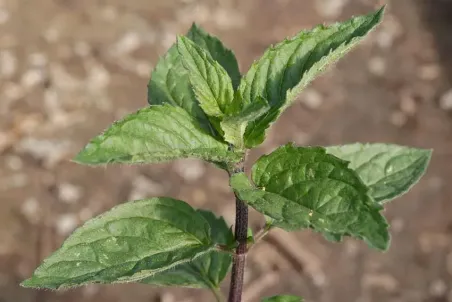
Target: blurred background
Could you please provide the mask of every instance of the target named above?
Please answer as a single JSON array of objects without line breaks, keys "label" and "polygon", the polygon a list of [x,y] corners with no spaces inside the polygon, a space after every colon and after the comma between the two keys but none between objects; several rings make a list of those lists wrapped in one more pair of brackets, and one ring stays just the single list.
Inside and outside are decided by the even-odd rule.
[{"label": "blurred background", "polygon": [[[185,33],[193,21],[221,38],[237,55],[243,73],[268,45],[319,23],[340,20],[371,11],[384,2],[389,4],[384,22],[365,42],[307,89],[272,129],[265,145],[251,153],[250,162],[279,145],[291,141],[301,145],[327,145],[354,142],[387,142],[434,149],[433,159],[426,175],[412,191],[388,206],[384,214],[391,223],[392,245],[387,253],[372,252],[364,243],[349,239],[342,244],[332,244],[310,231],[289,233],[274,231],[250,253],[248,258],[244,301],[258,301],[259,297],[283,293],[299,294],[312,302],[444,302],[452,300],[452,1],[442,0],[198,0],[0,0],[0,302],[93,301],[174,302],[214,301],[209,291],[149,287],[141,285],[90,286],[64,292],[38,292],[18,287],[18,283],[30,275],[40,261],[57,248],[73,229],[84,221],[123,201],[151,196],[166,195],[185,200],[194,206],[213,210],[232,224],[235,208],[226,173],[197,160],[186,160],[152,166],[92,168],[74,164],[69,161],[88,141],[115,120],[146,105],[146,85],[153,66],[175,40],[175,35]],[[256,230],[263,222],[259,214],[251,212],[251,226]]]}]

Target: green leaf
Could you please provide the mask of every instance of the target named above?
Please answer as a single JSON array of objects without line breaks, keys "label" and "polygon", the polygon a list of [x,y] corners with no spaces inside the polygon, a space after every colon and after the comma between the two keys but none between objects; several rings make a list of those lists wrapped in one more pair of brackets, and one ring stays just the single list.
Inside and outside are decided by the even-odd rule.
[{"label": "green leaf", "polygon": [[[178,52],[176,44],[173,44],[166,54],[160,59],[152,73],[151,78],[148,84],[148,100],[149,104],[169,104],[183,108],[200,123],[201,127],[215,136],[218,136],[211,124],[216,122],[209,120],[199,105],[191,86],[187,70],[182,63],[182,59]],[[229,74],[232,80],[233,87],[236,88],[240,79],[240,74],[237,62],[233,53],[228,49],[215,37],[208,34],[194,23],[186,36],[209,53],[213,60],[218,61]],[[216,130],[220,130],[218,121],[218,126]]]},{"label": "green leaf", "polygon": [[152,73],[151,78],[148,84],[148,100],[149,104],[153,105],[172,104],[170,105],[181,107],[197,120],[203,129],[209,132],[213,135],[217,135],[210,124],[209,120],[199,105],[192,90],[188,74],[183,64],[175,43],[162,58],[161,57]]},{"label": "green leaf", "polygon": [[215,162],[231,162],[240,160],[239,154],[228,151],[228,145],[217,140],[201,129],[197,121],[193,118],[183,109],[166,104],[167,105],[155,105],[140,110],[136,113],[126,116],[123,120],[116,122],[102,134],[96,137],[78,154],[74,160],[79,163],[93,165],[115,163],[125,163],[129,164],[162,162],[180,158],[192,157]]},{"label": "green leaf", "polygon": [[249,125],[245,133],[246,147],[251,148],[261,144],[265,137],[266,130],[294,100],[297,96],[313,79],[343,56],[363,39],[382,19],[384,8],[368,15],[355,17],[342,23],[338,23],[328,26],[320,25],[309,31],[302,31],[295,36],[269,48],[258,61],[253,64],[248,72],[242,79],[239,89],[241,96],[245,103],[253,102],[258,96],[266,99],[272,108],[264,115]]},{"label": "green leaf", "polygon": [[234,54],[230,49],[226,48],[220,40],[216,37],[211,35],[206,32],[201,28],[194,23],[186,36],[191,40],[197,45],[209,53],[213,60],[218,62],[227,72],[232,81],[233,88],[237,90],[238,84],[239,86],[241,76],[236,58]]},{"label": "green leaf", "polygon": [[[230,254],[223,252],[214,251],[201,256],[192,262],[183,264],[175,267],[175,268],[142,280],[141,283],[163,286],[174,286],[196,288],[208,288],[213,289],[218,288],[221,282],[225,277],[229,271],[232,263],[232,258]],[[214,242],[218,244],[227,245],[234,241],[234,236],[223,218],[217,218],[212,212],[201,210],[197,210],[209,223],[212,232],[211,236]]]},{"label": "green leaf", "polygon": [[249,123],[255,120],[267,112],[270,108],[270,107],[265,99],[258,97],[256,101],[252,103],[247,106],[239,113],[235,115],[229,117],[225,117],[221,123],[221,127],[224,132],[224,139],[228,142],[240,149],[244,148],[244,142],[243,138],[244,134],[246,128]]},{"label": "green leaf", "polygon": [[300,297],[295,296],[291,295],[277,295],[279,296],[275,296],[263,299],[262,302],[303,302],[304,300]]},{"label": "green leaf", "polygon": [[61,248],[43,262],[36,270],[31,278],[24,281],[21,285],[27,287],[57,289],[83,285],[90,283],[121,283],[137,281],[157,273],[168,270],[179,264],[191,261],[211,251],[216,243],[212,241],[210,226],[204,216],[182,201],[169,198],[152,198],[118,205],[111,210],[87,222],[73,233],[63,244]]},{"label": "green leaf", "polygon": [[325,149],[321,147],[314,147],[300,148],[289,144],[278,149],[268,155],[261,157],[254,165],[252,169],[252,177],[257,188],[251,185],[245,174],[237,174],[231,178],[231,185],[235,192],[252,207],[273,219],[272,225],[280,227],[290,231],[302,228],[312,228],[321,233],[330,233],[348,234],[367,242],[369,246],[382,250],[387,250],[389,242],[388,224],[380,212],[381,208],[368,194],[368,189],[362,182],[356,172],[348,168],[346,162],[326,153]]},{"label": "green leaf", "polygon": [[183,64],[189,73],[189,78],[194,92],[203,110],[207,115],[217,117],[222,117],[229,109],[234,98],[234,92],[231,80],[225,69],[217,62],[213,60],[211,56],[206,51],[189,39],[182,36],[178,36],[177,41],[177,47],[182,59]]},{"label": "green leaf", "polygon": [[364,144],[356,143],[354,144],[328,147],[327,152],[336,156],[342,159],[350,162],[349,167],[357,172],[362,180],[370,189],[369,193],[376,201],[381,203],[388,201],[404,194],[424,175],[431,157],[432,150],[419,149],[389,144]]}]

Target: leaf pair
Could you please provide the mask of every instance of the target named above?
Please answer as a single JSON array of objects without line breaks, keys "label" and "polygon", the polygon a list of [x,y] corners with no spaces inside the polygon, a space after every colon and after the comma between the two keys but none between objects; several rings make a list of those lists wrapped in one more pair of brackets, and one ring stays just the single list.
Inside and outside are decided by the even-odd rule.
[{"label": "leaf pair", "polygon": [[222,218],[217,218],[210,212],[200,210],[196,211],[185,202],[169,198],[151,198],[122,204],[103,214],[87,222],[75,231],[53,255],[44,261],[31,278],[21,284],[28,287],[59,289],[93,283],[123,283],[136,281],[158,285],[174,285],[178,286],[216,288],[228,272],[231,264],[231,258],[229,254],[215,250],[217,244],[227,245],[233,241],[233,235]]},{"label": "leaf pair", "polygon": [[[290,144],[279,148],[270,154],[262,157],[252,167],[252,179],[255,185],[251,184],[244,173],[234,175],[231,179],[231,186],[242,200],[246,200],[248,204],[271,219],[273,225],[290,231],[306,228],[311,228],[323,234],[329,239],[340,240],[342,236],[349,235],[365,241],[372,247],[385,251],[389,244],[388,224],[379,211],[383,210],[380,202],[399,196],[408,190],[424,173],[432,151],[383,144],[367,145],[356,144],[330,148],[316,147],[296,147]],[[349,168],[349,162],[327,153],[332,153],[351,162]]]},{"label": "leaf pair", "polygon": [[[238,162],[243,154],[243,149],[255,147],[263,142],[267,129],[293,101],[300,91],[328,66],[336,61],[354,46],[382,20],[383,8],[374,13],[353,18],[348,21],[327,26],[319,26],[310,31],[304,31],[268,49],[260,59],[253,64],[248,72],[241,79],[236,58],[217,38],[210,35],[194,24],[185,37],[179,35],[177,42],[157,64],[148,86],[148,101],[152,106],[124,118],[91,142],[76,158],[77,162],[87,164],[130,163],[149,163],[166,161],[179,158],[196,157],[210,162],[223,163]],[[235,146],[235,152],[229,150],[228,144]]]}]

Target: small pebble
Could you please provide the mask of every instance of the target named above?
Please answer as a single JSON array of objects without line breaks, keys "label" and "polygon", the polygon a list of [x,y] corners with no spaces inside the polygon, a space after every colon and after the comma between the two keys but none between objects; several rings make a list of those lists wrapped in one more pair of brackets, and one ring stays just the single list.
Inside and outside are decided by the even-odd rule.
[{"label": "small pebble", "polygon": [[19,156],[13,155],[11,155],[7,157],[6,162],[7,165],[10,170],[14,171],[18,171],[22,169],[23,168],[23,164],[22,160]]},{"label": "small pebble", "polygon": [[405,125],[408,120],[408,118],[406,114],[401,111],[396,111],[391,114],[390,120],[392,124],[398,127],[401,127]]},{"label": "small pebble", "polygon": [[391,275],[383,273],[379,274],[367,274],[363,276],[362,280],[362,284],[364,288],[381,288],[389,292],[395,292],[399,286],[399,282]]},{"label": "small pebble", "polygon": [[44,74],[42,70],[38,69],[28,69],[22,76],[21,81],[21,85],[29,89],[34,87],[38,85],[44,81]]},{"label": "small pebble", "polygon": [[174,168],[175,170],[178,175],[182,177],[185,181],[189,182],[193,182],[199,179],[203,176],[205,172],[205,168],[203,164],[200,160],[192,159],[183,159],[185,160],[180,160],[176,162],[175,161]]},{"label": "small pebble", "polygon": [[305,89],[301,96],[301,102],[307,107],[314,110],[319,108],[323,103],[323,98],[321,94],[317,91],[313,89],[309,88]]},{"label": "small pebble", "polygon": [[21,206],[21,212],[29,221],[33,223],[37,223],[39,218],[38,212],[39,210],[39,203],[37,199],[33,197],[30,197],[23,202]]},{"label": "small pebble", "polygon": [[418,69],[418,75],[420,79],[428,81],[435,80],[440,77],[441,73],[441,69],[439,65],[437,64],[429,64],[421,66]]},{"label": "small pebble", "polygon": [[139,62],[137,62],[136,67],[136,73],[141,77],[142,77],[146,78],[150,76],[152,69],[152,65],[147,62],[143,61]]},{"label": "small pebble", "polygon": [[211,14],[212,16],[212,21],[214,21],[219,28],[225,30],[229,30],[233,28],[239,28],[245,26],[246,20],[244,16],[238,11],[234,11],[222,8],[217,8],[217,10]]},{"label": "small pebble", "polygon": [[442,95],[439,101],[440,108],[444,110],[452,110],[452,88]]},{"label": "small pebble", "polygon": [[79,222],[78,217],[74,214],[63,214],[58,217],[55,223],[56,228],[57,232],[61,235],[67,235],[71,233],[77,226]]},{"label": "small pebble", "polygon": [[84,297],[89,298],[90,298],[96,295],[100,291],[100,287],[93,284],[89,284],[82,287],[82,293]]},{"label": "small pebble", "polygon": [[120,39],[113,47],[113,53],[116,55],[120,55],[118,56],[129,54],[134,51],[138,49],[141,45],[141,43],[140,36],[135,32],[128,32],[120,38]]},{"label": "small pebble", "polygon": [[401,92],[400,108],[402,112],[410,116],[416,115],[415,114],[417,110],[416,102],[412,96],[412,93],[408,91]]},{"label": "small pebble", "polygon": [[68,183],[63,183],[58,186],[58,199],[66,203],[71,204],[75,203],[82,197],[83,193],[83,191],[81,187]]},{"label": "small pebble", "polygon": [[368,68],[371,73],[376,76],[383,76],[386,72],[386,62],[384,59],[384,58],[377,56],[379,57],[372,57],[368,62]]},{"label": "small pebble", "polygon": [[95,63],[90,65],[88,71],[88,75],[86,81],[87,86],[90,91],[97,91],[105,89],[109,85],[110,81],[110,75],[108,71],[105,67],[100,64]]},{"label": "small pebble", "polygon": [[16,73],[17,69],[17,59],[13,52],[6,50],[2,50],[4,51],[0,51],[0,76],[6,78],[8,78],[12,76]]},{"label": "small pebble", "polygon": [[0,25],[4,24],[8,22],[10,18],[10,14],[9,13],[6,9],[0,8]]},{"label": "small pebble", "polygon": [[47,168],[50,168],[57,164],[69,154],[71,153],[72,149],[72,143],[69,141],[63,140],[65,141],[55,140],[39,139],[30,137],[26,137],[20,141],[17,145],[17,149],[22,152],[29,154],[36,159],[43,160],[44,164]]},{"label": "small pebble", "polygon": [[434,297],[441,297],[446,295],[447,291],[447,286],[444,280],[439,279],[435,279],[430,285],[429,290],[430,295]]},{"label": "small pebble", "polygon": [[118,16],[118,10],[116,7],[112,6],[108,5],[110,6],[105,6],[102,10],[100,16],[106,21],[114,21]]},{"label": "small pebble", "polygon": [[379,29],[376,33],[375,38],[378,46],[383,49],[388,49],[392,47],[395,40],[397,38],[401,35],[403,31],[401,26],[399,22],[393,17],[387,16]]},{"label": "small pebble", "polygon": [[145,198],[152,196],[156,196],[164,194],[164,189],[161,184],[154,181],[149,178],[142,175],[140,175],[133,179],[132,185],[132,189],[129,196],[129,200],[137,200]]},{"label": "small pebble", "polygon": [[34,67],[43,67],[47,65],[48,63],[48,59],[46,55],[42,53],[36,52],[31,54],[30,54],[28,58],[29,64]]},{"label": "small pebble", "polygon": [[60,34],[57,28],[53,27],[52,28],[48,28],[48,29],[44,31],[43,36],[46,41],[50,43],[52,43],[56,42],[59,38]]},{"label": "small pebble", "polygon": [[315,3],[315,7],[319,15],[320,15],[325,18],[336,18],[340,16],[345,6],[348,4],[349,0],[316,0]]},{"label": "small pebble", "polygon": [[396,233],[399,233],[404,229],[405,223],[402,218],[393,218],[390,225],[391,226],[391,230]]}]

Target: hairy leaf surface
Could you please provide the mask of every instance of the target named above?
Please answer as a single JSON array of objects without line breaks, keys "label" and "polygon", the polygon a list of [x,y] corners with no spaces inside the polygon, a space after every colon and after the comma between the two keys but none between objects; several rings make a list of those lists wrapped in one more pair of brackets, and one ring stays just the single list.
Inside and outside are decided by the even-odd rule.
[{"label": "hairy leaf surface", "polygon": [[378,202],[383,203],[402,195],[408,191],[422,177],[426,170],[433,151],[429,150],[412,148],[390,144],[366,144],[356,143],[354,144],[328,147],[327,152],[336,156],[342,159],[350,162],[349,167],[357,172],[362,180],[370,189],[369,194]]},{"label": "hairy leaf surface", "polygon": [[[203,128],[215,136],[219,136],[215,129],[199,105],[191,86],[187,70],[182,63],[182,59],[177,49],[176,44],[173,44],[166,54],[160,58],[155,68],[152,73],[151,78],[148,84],[148,100],[149,104],[168,104],[181,107],[185,110],[200,123]],[[237,87],[240,77],[237,61],[232,51],[226,48],[219,39],[207,33],[194,23],[186,36],[196,44],[202,48],[227,71],[231,78],[233,86]]]},{"label": "hairy leaf surface", "polygon": [[244,141],[243,137],[246,128],[249,123],[255,120],[267,112],[270,108],[270,107],[265,99],[259,97],[256,101],[243,108],[241,112],[233,116],[225,117],[221,123],[221,127],[224,133],[224,139],[235,146],[240,149],[244,147]]},{"label": "hairy leaf surface", "polygon": [[245,103],[252,102],[258,97],[266,99],[272,108],[266,113],[248,126],[245,133],[245,141],[248,148],[256,146],[262,143],[265,137],[265,131],[293,101],[300,92],[318,75],[344,55],[362,40],[382,19],[384,8],[368,15],[355,17],[347,21],[328,26],[320,25],[309,31],[302,31],[292,38],[287,39],[268,49],[259,60],[255,62],[247,73],[242,79],[239,89],[241,96]]},{"label": "hairy leaf surface", "polygon": [[368,194],[368,189],[362,182],[356,172],[348,168],[346,162],[326,153],[326,149],[319,147],[300,148],[289,144],[280,148],[268,155],[261,157],[254,165],[252,169],[252,178],[257,188],[251,185],[245,174],[238,174],[231,179],[231,186],[241,198],[258,211],[273,219],[272,225],[281,227],[287,230],[294,230],[302,228],[312,228],[317,231],[328,235],[335,233],[343,234],[348,233],[352,236],[366,241],[370,246],[382,250],[386,250],[389,243],[388,223],[380,213],[381,207]]},{"label": "hairy leaf surface", "polygon": [[161,57],[152,73],[151,78],[148,84],[148,100],[149,104],[154,105],[170,104],[182,108],[198,121],[202,128],[214,135],[216,135],[214,128],[210,124],[209,120],[199,105],[191,86],[188,73],[182,63],[176,44],[174,44],[162,58]]},{"label": "hairy leaf surface", "polygon": [[[141,281],[143,283],[161,286],[174,286],[196,288],[209,288],[213,289],[218,288],[221,282],[226,276],[230,269],[232,261],[232,256],[228,253],[216,251],[211,252],[201,256],[192,262],[179,265],[170,270],[152,276]],[[208,211],[198,210],[199,213],[209,222],[212,232],[211,236],[214,242],[218,244],[227,245],[231,243],[234,239],[231,231],[223,218],[217,218],[213,213]]]},{"label": "hairy leaf surface", "polygon": [[215,243],[211,237],[211,230],[208,222],[203,215],[196,211],[185,202],[169,198],[154,198],[121,204],[111,210],[87,222],[73,233],[63,244],[61,248],[43,262],[36,270],[31,278],[23,282],[22,286],[28,287],[56,289],[76,286],[92,283],[120,283],[137,281],[157,273],[168,270],[179,264],[190,261],[211,251]]},{"label": "hairy leaf surface", "polygon": [[206,51],[211,56],[213,60],[218,62],[227,72],[232,81],[232,84],[235,90],[237,88],[240,82],[241,77],[236,57],[232,51],[224,46],[222,42],[216,37],[209,34],[196,24],[193,24],[186,36],[191,40],[197,45]]},{"label": "hairy leaf surface", "polygon": [[208,116],[221,117],[227,112],[232,104],[234,93],[231,80],[225,69],[209,55],[207,51],[203,49],[188,38],[179,35],[177,42],[177,47],[184,66],[189,71],[189,78],[194,92],[202,109]]},{"label": "hairy leaf surface", "polygon": [[241,156],[228,150],[228,144],[219,141],[201,129],[197,121],[181,108],[166,104],[151,106],[129,115],[114,124],[102,134],[96,137],[78,154],[74,160],[79,163],[93,165],[115,163],[125,163],[129,164],[162,162],[175,159],[192,157],[209,161],[222,162],[238,161]]}]

